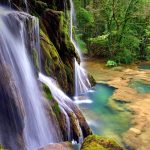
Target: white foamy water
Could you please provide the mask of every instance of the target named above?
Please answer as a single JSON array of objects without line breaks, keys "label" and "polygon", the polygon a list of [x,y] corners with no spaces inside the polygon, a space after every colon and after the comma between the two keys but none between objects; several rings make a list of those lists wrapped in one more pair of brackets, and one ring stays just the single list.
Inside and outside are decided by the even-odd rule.
[{"label": "white foamy water", "polygon": [[[33,29],[35,29],[34,32],[39,32],[39,25],[37,20],[38,19],[34,17],[22,12],[13,11],[0,7],[0,43],[1,41],[0,48],[0,62],[9,65],[18,89],[21,94],[25,110],[24,129],[23,136],[24,134],[25,145],[27,150],[37,150],[41,146],[51,143],[61,141],[61,137],[60,137],[56,128],[54,124],[51,120],[48,120],[46,114],[44,110],[44,103],[42,95],[38,86],[34,72],[32,66],[33,66],[28,55],[28,49],[26,45],[29,45],[30,40],[27,33],[26,23],[31,20],[34,22]],[[39,37],[36,37],[37,39],[34,46],[35,48],[38,47],[39,41]],[[35,34],[39,36],[39,33]]]}]

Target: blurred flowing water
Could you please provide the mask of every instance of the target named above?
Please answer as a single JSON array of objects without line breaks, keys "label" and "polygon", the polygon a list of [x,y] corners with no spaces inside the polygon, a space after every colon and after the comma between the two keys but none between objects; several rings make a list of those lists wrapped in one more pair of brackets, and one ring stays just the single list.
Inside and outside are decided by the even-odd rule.
[{"label": "blurred flowing water", "polygon": [[[24,125],[25,125],[23,133],[25,142],[26,150],[37,150],[41,146],[51,143],[62,141],[59,131],[55,128],[55,123],[47,119],[46,113],[44,110],[44,103],[42,95],[38,86],[32,63],[28,54],[28,47],[31,43],[31,48],[39,48],[39,26],[37,18],[23,12],[12,11],[4,8],[0,7],[0,57],[0,63],[9,65],[11,69],[12,74],[22,98],[25,111]],[[32,35],[37,37],[33,39],[29,38],[27,29],[26,25],[31,20],[33,28],[31,32]]]},{"label": "blurred flowing water", "polygon": [[[91,85],[89,81],[88,76],[84,68],[80,65],[76,59],[75,57],[74,59],[74,70],[75,74],[74,72],[75,86],[75,98],[81,94],[87,92],[91,87]],[[82,60],[82,53],[79,46],[78,45],[74,38],[73,32],[73,28],[75,17],[75,12],[73,0],[70,0],[70,37],[71,41],[74,46],[77,53],[80,58],[81,62]]]},{"label": "blurred flowing water", "polygon": [[86,71],[80,66],[76,60],[75,58],[75,98],[78,98],[76,97],[83,93],[86,93],[91,87],[91,85],[88,78]]},{"label": "blurred flowing water", "polygon": [[80,144],[83,140],[82,130],[81,130],[77,117],[76,117],[74,111],[73,113],[72,107],[74,107],[74,105],[71,99],[61,90],[60,89],[57,85],[56,81],[50,77],[48,77],[41,73],[39,73],[39,80],[44,84],[48,86],[51,92],[53,97],[58,103],[62,113],[65,115],[67,126],[68,135],[68,139],[69,141],[73,140],[71,130],[70,119],[68,115],[69,114],[71,113],[75,117],[77,122],[77,126],[80,133],[80,137],[79,142]]}]

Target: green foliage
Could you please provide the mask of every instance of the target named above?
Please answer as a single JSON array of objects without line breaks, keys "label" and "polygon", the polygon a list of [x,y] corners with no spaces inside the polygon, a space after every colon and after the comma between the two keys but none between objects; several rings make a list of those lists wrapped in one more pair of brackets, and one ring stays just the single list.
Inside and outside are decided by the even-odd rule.
[{"label": "green foliage", "polygon": [[106,64],[107,67],[116,67],[117,65],[118,64],[114,61],[110,60],[108,60]]},{"label": "green foliage", "polygon": [[91,13],[85,9],[80,7],[78,11],[77,12],[77,18],[79,21],[79,25],[83,27],[83,29],[85,25],[93,23],[94,21],[93,17]]},{"label": "green foliage", "polygon": [[128,49],[124,49],[120,52],[117,52],[119,53],[115,56],[114,57],[114,61],[115,59],[118,64],[122,63],[129,64],[135,60],[137,59],[134,58],[134,54],[132,54],[132,52]]},{"label": "green foliage", "polygon": [[89,41],[93,44],[103,45],[107,45],[108,43],[108,38],[109,34],[105,34],[107,35],[102,35],[94,38],[90,38]]},{"label": "green foliage", "polygon": [[82,53],[87,53],[88,51],[86,45],[86,44],[82,39],[82,34],[76,34],[76,40],[79,46],[82,51]]},{"label": "green foliage", "polygon": [[145,31],[145,36],[143,40],[144,42],[145,54],[145,58],[146,60],[150,60],[150,25],[146,27],[144,31]]},{"label": "green foliage", "polygon": [[109,0],[110,1],[103,0],[99,1],[95,0],[87,0],[83,1],[75,0],[76,11],[77,15],[78,31],[82,36],[79,38],[85,42],[88,49],[89,54],[101,56],[110,59],[119,63],[130,63],[135,61],[139,59],[150,59],[150,19],[149,10],[150,4],[148,0],[125,0],[127,1]]}]

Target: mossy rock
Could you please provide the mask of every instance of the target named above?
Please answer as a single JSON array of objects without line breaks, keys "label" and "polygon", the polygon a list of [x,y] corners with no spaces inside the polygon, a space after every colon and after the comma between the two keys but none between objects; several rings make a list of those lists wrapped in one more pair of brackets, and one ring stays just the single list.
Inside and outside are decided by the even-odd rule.
[{"label": "mossy rock", "polygon": [[50,40],[47,34],[41,29],[40,31],[41,41],[41,46],[43,58],[42,61],[42,66],[44,66],[44,71],[45,69],[46,74],[56,79],[61,87],[65,90],[63,91],[68,91],[68,85],[66,73],[63,61],[62,61],[56,48]]},{"label": "mossy rock", "polygon": [[[75,49],[71,41],[70,42],[69,29],[69,24],[65,17],[64,12],[60,11],[55,11],[50,9],[46,9],[41,17],[41,25],[42,29],[51,42],[55,48],[59,56],[59,58],[63,64],[64,75],[63,73],[61,77],[57,78],[57,80],[59,84],[64,89],[67,94],[72,95],[73,95],[74,75],[74,59],[75,57],[78,61],[79,59],[78,54],[77,54]],[[62,80],[66,82],[67,82],[65,89],[61,82]],[[61,67],[57,67],[58,69],[57,75],[58,73],[60,76],[59,69]],[[47,65],[47,68],[46,70],[48,70],[48,68],[52,68],[53,67],[48,67],[49,65]],[[45,42],[43,41],[44,42],[43,47],[45,46]],[[57,63],[58,65],[56,66],[61,66]],[[47,61],[49,60],[51,59],[47,59]],[[61,81],[58,80],[62,79],[61,80]],[[46,49],[45,47],[44,49]],[[46,63],[48,64],[48,62]]]},{"label": "mossy rock", "polygon": [[2,150],[2,145],[0,143],[0,150]]},{"label": "mossy rock", "polygon": [[43,85],[43,89],[45,93],[45,96],[48,100],[52,100],[53,98],[51,92],[48,87],[49,86]]},{"label": "mossy rock", "polygon": [[86,138],[85,139],[82,145],[81,150],[123,150],[123,148],[118,145],[114,140],[108,138],[95,135],[91,135]]}]

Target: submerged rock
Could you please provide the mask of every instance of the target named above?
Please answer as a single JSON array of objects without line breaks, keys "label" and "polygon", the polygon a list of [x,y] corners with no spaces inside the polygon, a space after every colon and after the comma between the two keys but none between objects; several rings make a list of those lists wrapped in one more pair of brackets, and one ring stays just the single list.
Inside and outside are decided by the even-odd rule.
[{"label": "submerged rock", "polygon": [[114,140],[99,136],[95,135],[91,135],[86,138],[85,139],[82,145],[81,150],[123,150],[123,148],[118,145]]}]

